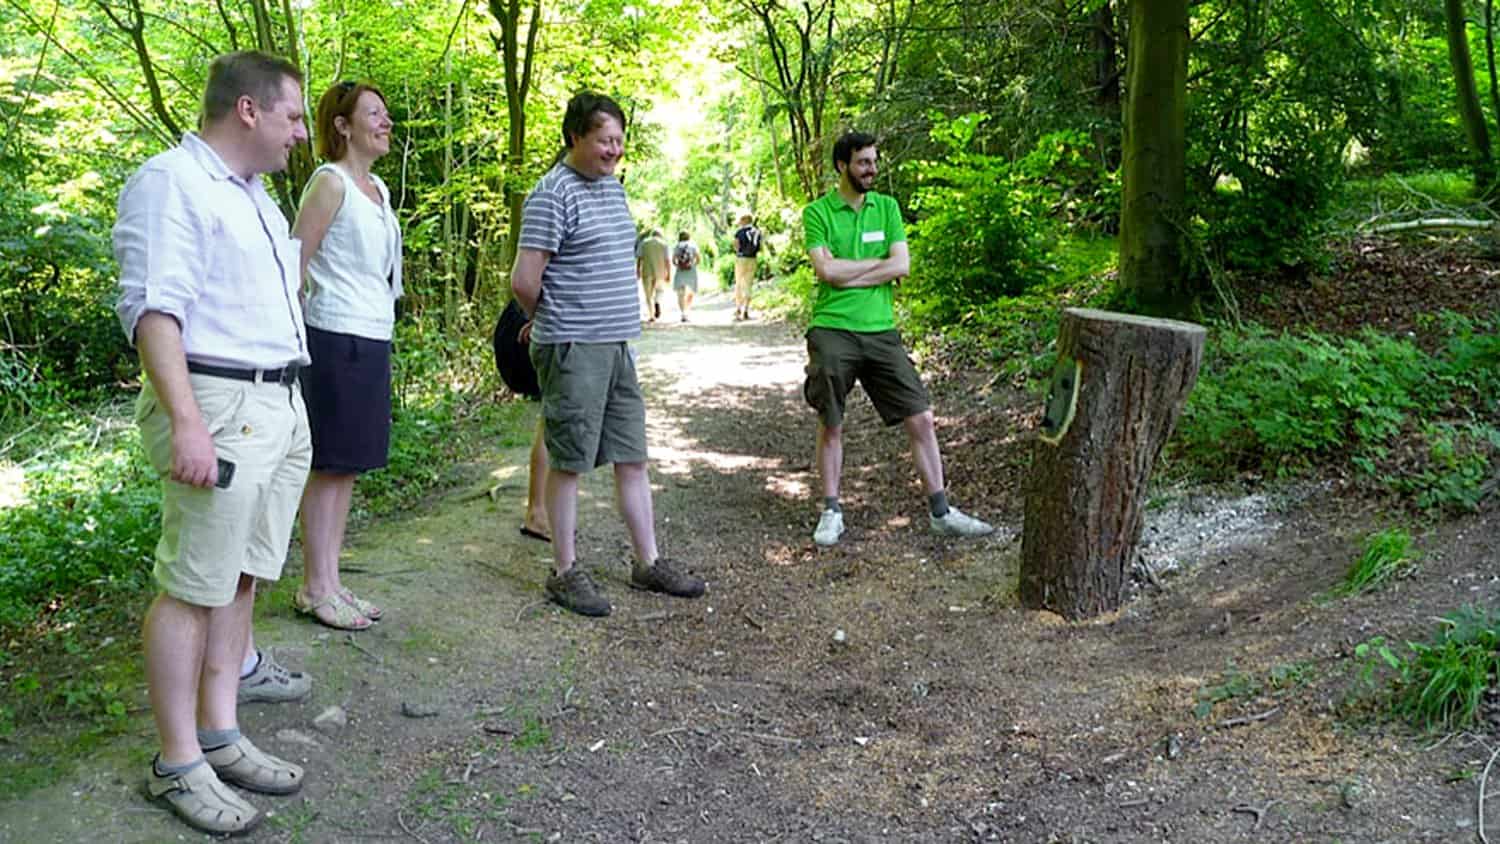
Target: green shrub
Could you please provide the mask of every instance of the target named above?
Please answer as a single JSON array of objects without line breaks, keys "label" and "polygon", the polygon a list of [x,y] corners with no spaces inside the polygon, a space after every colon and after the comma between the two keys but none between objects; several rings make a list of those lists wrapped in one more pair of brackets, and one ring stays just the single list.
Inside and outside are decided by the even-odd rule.
[{"label": "green shrub", "polygon": [[1500,410],[1500,320],[1483,321],[1450,312],[1445,312],[1420,323],[1433,323],[1431,327],[1448,335],[1432,375],[1443,386],[1454,393],[1454,400],[1471,411],[1474,415],[1493,414]]},{"label": "green shrub", "polygon": [[1321,461],[1342,459],[1423,509],[1473,511],[1493,488],[1492,478],[1500,462],[1500,428],[1490,422],[1500,404],[1500,339],[1494,323],[1444,313],[1418,322],[1445,336],[1434,354],[1424,353],[1414,342],[1367,332],[1353,338],[1330,338],[1316,333],[1272,335],[1252,325],[1240,330],[1218,326],[1207,348],[1204,366],[1169,447],[1191,474],[1222,479],[1242,470],[1293,473]]},{"label": "green shrub", "polygon": [[1057,190],[1030,180],[1003,158],[967,152],[982,115],[970,115],[947,122],[937,121],[931,134],[950,150],[943,160],[912,163],[916,186],[909,208],[919,220],[911,226],[913,273],[902,289],[913,315],[932,324],[951,321],[1002,296],[1017,294],[1045,278],[1051,221],[1047,215]]},{"label": "green shrub", "polygon": [[1107,170],[1099,161],[1094,143],[1085,132],[1074,130],[1051,132],[1040,138],[1031,151],[1014,164],[1016,174],[1041,188],[1034,196],[1045,203],[1048,216],[1066,225],[1068,230],[1085,234],[1111,234],[1117,231],[1120,216],[1121,184],[1119,170]]},{"label": "green shrub", "polygon": [[1287,103],[1264,118],[1253,136],[1222,150],[1216,166],[1203,162],[1194,171],[1190,180],[1191,211],[1207,225],[1203,235],[1207,250],[1229,268],[1262,272],[1303,265],[1319,267],[1326,265],[1325,226],[1342,185],[1344,175],[1341,159],[1342,135],[1316,124],[1300,105]]},{"label": "green shrub", "polygon": [[1492,467],[1500,463],[1500,429],[1485,423],[1424,422],[1411,436],[1418,459],[1415,465],[1385,476],[1390,487],[1412,499],[1417,506],[1429,510],[1476,511],[1493,475]]},{"label": "green shrub", "polygon": [[1387,441],[1400,431],[1409,411],[1437,397],[1431,385],[1432,361],[1412,343],[1368,332],[1357,338],[1329,338],[1317,333],[1274,336],[1252,326],[1242,332],[1221,328],[1210,345],[1198,383],[1190,397],[1178,428],[1177,448],[1210,476],[1250,468],[1290,471],[1339,453],[1380,454]]},{"label": "green shrub", "polygon": [[[1447,44],[1439,26],[1433,34],[1420,34],[1392,42],[1394,54],[1379,56],[1374,79],[1379,96],[1365,98],[1369,107],[1350,110],[1350,128],[1369,151],[1371,165],[1381,169],[1411,169],[1417,167],[1461,167],[1467,163],[1467,149],[1453,140],[1462,134],[1456,120],[1457,111]],[[1473,45],[1476,55],[1482,55],[1483,43]]]},{"label": "green shrub", "polygon": [[[39,189],[28,180],[22,158],[0,155],[0,197],[4,197],[5,212],[0,214],[0,313],[4,314],[0,359],[26,351],[29,364],[0,363],[0,379],[13,382],[21,375],[45,385],[44,390],[70,400],[94,399],[100,390],[134,369],[134,359],[113,310],[117,294],[110,240],[113,195],[104,197],[99,189],[104,177],[90,169],[71,178],[69,173],[48,173],[49,184]],[[14,401],[8,396],[0,406],[8,408]]]},{"label": "green shrub", "polygon": [[[159,532],[159,481],[142,453],[128,402],[117,399],[91,413],[70,409],[29,415],[24,435],[15,434],[10,446],[24,478],[20,502],[0,507],[0,630],[27,622],[56,600],[88,590],[94,595],[149,589],[155,542]],[[362,517],[389,513],[415,504],[434,489],[453,480],[451,470],[487,441],[509,446],[529,443],[531,433],[525,401],[496,402],[497,380],[487,338],[478,332],[443,332],[434,322],[417,319],[398,323],[395,368],[396,399],[389,466],[362,477],[355,490],[355,512]]]},{"label": "green shrub", "polygon": [[[1001,297],[967,311],[963,320],[935,325],[912,318],[911,322],[918,330],[913,344],[921,348],[930,345],[921,335],[928,335],[951,365],[973,365],[996,368],[1008,379],[1040,378],[1050,373],[1055,357],[1055,343],[1062,309],[1070,307],[1104,307],[1112,295],[1113,285],[1110,275],[1117,261],[1117,241],[1112,238],[1065,238],[1059,241],[1056,266],[1046,281],[1016,296]],[[904,297],[896,300],[902,311],[908,310]]]},{"label": "green shrub", "polygon": [[1378,176],[1346,180],[1344,195],[1352,219],[1358,222],[1403,208],[1424,208],[1433,203],[1456,208],[1471,204],[1474,187],[1472,170],[1428,170],[1415,172],[1389,173]]},{"label": "green shrub", "polygon": [[736,257],[734,251],[730,248],[723,251],[711,266],[711,276],[716,279],[721,290],[731,290],[734,285],[734,273]]},{"label": "green shrub", "polygon": [[1411,535],[1400,529],[1389,529],[1375,533],[1366,538],[1361,555],[1349,569],[1340,590],[1344,594],[1351,595],[1371,590],[1395,576],[1410,570],[1414,564]]},{"label": "green shrub", "polygon": [[128,424],[128,405],[117,403],[106,408],[109,417],[101,424],[83,414],[34,419],[33,424],[53,430],[53,435],[28,439],[38,449],[23,467],[24,479],[21,503],[0,510],[0,623],[0,629],[22,622],[50,601],[88,586],[103,591],[138,589],[148,582],[159,521],[159,485],[140,451],[134,427]]},{"label": "green shrub", "polygon": [[781,275],[774,284],[758,287],[755,292],[756,302],[759,307],[797,325],[806,325],[811,317],[811,310],[817,283],[810,264],[803,262],[792,271]]},{"label": "green shrub", "polygon": [[1458,730],[1478,721],[1485,692],[1495,681],[1500,662],[1500,613],[1466,606],[1439,619],[1441,627],[1434,638],[1425,643],[1407,642],[1408,655],[1400,655],[1380,637],[1363,643],[1356,648],[1356,657],[1364,661],[1361,674],[1369,684],[1378,673],[1391,673],[1389,706],[1391,713],[1420,728],[1431,730]]}]

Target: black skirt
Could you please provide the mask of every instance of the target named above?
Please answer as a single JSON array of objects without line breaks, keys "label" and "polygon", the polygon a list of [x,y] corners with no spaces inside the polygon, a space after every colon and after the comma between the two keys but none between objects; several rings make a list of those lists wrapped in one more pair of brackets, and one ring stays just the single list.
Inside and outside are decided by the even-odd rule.
[{"label": "black skirt", "polygon": [[312,469],[329,473],[356,474],[387,466],[391,424],[391,342],[322,330],[307,326],[308,348],[313,363],[300,374],[301,386],[308,414],[313,450]]}]

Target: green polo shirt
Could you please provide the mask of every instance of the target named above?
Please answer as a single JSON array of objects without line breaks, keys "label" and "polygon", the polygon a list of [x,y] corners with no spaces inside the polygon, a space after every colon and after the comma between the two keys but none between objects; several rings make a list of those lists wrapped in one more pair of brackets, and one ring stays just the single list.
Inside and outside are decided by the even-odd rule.
[{"label": "green polo shirt", "polygon": [[[835,189],[806,206],[803,212],[806,247],[811,250],[821,246],[826,247],[834,258],[850,260],[887,258],[893,244],[906,241],[904,226],[897,201],[889,196],[871,191],[865,194],[861,208],[856,212]],[[893,285],[888,282],[874,287],[840,289],[821,282],[817,287],[810,327],[825,327],[865,333],[887,331],[895,327],[893,308]]]}]

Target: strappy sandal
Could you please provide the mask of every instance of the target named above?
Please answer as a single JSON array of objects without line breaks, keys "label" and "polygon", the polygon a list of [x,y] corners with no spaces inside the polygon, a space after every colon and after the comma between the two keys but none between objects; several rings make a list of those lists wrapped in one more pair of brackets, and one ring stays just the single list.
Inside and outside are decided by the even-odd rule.
[{"label": "strappy sandal", "polygon": [[383,611],[378,605],[358,597],[346,587],[340,589],[338,593],[345,602],[351,605],[362,615],[371,622],[379,621],[383,615]]},{"label": "strappy sandal", "polygon": [[243,799],[217,777],[213,768],[204,762],[180,774],[161,775],[156,772],[154,763],[147,779],[146,790],[151,798],[165,802],[186,823],[196,829],[218,835],[237,835],[254,829],[263,819],[262,813]]},{"label": "strappy sandal", "polygon": [[269,755],[258,749],[245,737],[241,736],[236,742],[204,753],[206,760],[221,781],[234,784],[256,792],[281,795],[294,793],[302,787],[304,772],[300,766]]},{"label": "strappy sandal", "polygon": [[324,625],[335,629],[357,631],[366,629],[373,623],[352,604],[344,600],[343,596],[336,592],[329,593],[316,602],[312,602],[300,592],[294,593],[293,602],[294,609],[301,614],[307,615]]}]

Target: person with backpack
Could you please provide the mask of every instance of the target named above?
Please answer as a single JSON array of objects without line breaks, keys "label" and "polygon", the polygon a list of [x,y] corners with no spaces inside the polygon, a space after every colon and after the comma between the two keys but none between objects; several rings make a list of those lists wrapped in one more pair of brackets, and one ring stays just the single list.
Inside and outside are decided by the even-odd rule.
[{"label": "person with backpack", "polygon": [[697,290],[698,280],[697,269],[701,256],[698,248],[687,231],[680,231],[672,255],[672,262],[674,269],[673,288],[676,293],[682,322],[688,322],[688,314]]},{"label": "person with backpack", "polygon": [[744,214],[739,219],[740,227],[734,234],[736,260],[734,274],[735,284],[734,291],[735,313],[734,319],[738,321],[750,319],[749,307],[753,282],[757,266],[757,257],[762,244],[762,234],[753,224],[752,215]]}]

